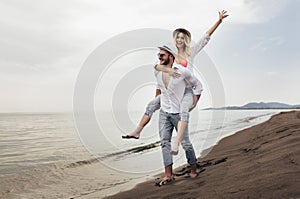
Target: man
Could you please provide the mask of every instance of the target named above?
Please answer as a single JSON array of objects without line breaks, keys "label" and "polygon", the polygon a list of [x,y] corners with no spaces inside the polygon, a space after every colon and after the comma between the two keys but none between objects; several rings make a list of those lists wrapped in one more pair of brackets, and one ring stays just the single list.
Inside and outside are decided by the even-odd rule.
[{"label": "man", "polygon": [[[177,131],[177,125],[180,118],[179,114],[180,110],[180,104],[183,97],[186,86],[189,84],[194,87],[194,94],[200,96],[202,91],[202,86],[200,82],[193,75],[189,70],[174,62],[176,54],[175,50],[171,50],[170,46],[162,46],[164,47],[159,47],[160,51],[158,55],[159,56],[160,64],[172,68],[176,68],[180,74],[180,77],[176,78],[172,78],[168,73],[155,70],[155,75],[157,79],[157,86],[161,93],[160,103],[161,107],[159,118],[159,131],[161,142],[162,153],[163,157],[163,161],[165,168],[165,177],[156,186],[161,186],[166,184],[174,180],[172,167],[173,163],[173,157],[171,153],[171,140],[172,134],[174,127]],[[185,152],[186,157],[188,162],[191,166],[191,170],[190,177],[193,178],[197,176],[196,169],[196,158],[194,150],[192,144],[189,139],[188,126],[185,130],[181,144]]]}]

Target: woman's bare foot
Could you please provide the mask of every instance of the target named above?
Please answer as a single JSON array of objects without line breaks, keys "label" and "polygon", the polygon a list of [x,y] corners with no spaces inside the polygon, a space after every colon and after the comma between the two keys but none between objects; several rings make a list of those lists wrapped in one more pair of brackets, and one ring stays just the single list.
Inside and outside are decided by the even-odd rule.
[{"label": "woman's bare foot", "polygon": [[140,126],[136,126],[138,127],[132,132],[128,134],[124,135],[122,135],[122,138],[125,139],[133,139],[131,138],[135,139],[139,139],[140,138],[140,134],[143,129],[144,128]]},{"label": "woman's bare foot", "polygon": [[122,138],[125,139],[131,139],[131,138],[135,139],[139,139],[140,138],[140,134],[141,130],[136,129],[135,131],[125,135],[122,135]]},{"label": "woman's bare foot", "polygon": [[133,134],[135,135],[129,134],[125,135],[122,135],[122,138],[125,139],[139,139],[140,135],[139,137],[139,134]]}]

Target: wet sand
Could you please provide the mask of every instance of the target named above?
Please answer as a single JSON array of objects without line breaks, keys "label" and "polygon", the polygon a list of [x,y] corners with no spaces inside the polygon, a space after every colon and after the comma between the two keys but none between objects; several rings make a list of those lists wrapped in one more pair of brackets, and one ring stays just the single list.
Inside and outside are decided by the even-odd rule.
[{"label": "wet sand", "polygon": [[[278,114],[274,116],[269,120],[263,123],[241,131],[233,135],[223,139],[204,157],[198,158],[198,168],[199,176],[194,179],[187,178],[189,170],[187,166],[175,169],[175,181],[161,187],[155,186],[155,182],[159,180],[155,177],[138,185],[131,190],[122,192],[105,198],[110,199],[139,198],[151,199],[149,198],[260,198],[300,198],[300,111],[292,111]],[[95,191],[93,194],[89,194],[88,198],[104,197]],[[157,178],[164,177],[161,173]]]}]

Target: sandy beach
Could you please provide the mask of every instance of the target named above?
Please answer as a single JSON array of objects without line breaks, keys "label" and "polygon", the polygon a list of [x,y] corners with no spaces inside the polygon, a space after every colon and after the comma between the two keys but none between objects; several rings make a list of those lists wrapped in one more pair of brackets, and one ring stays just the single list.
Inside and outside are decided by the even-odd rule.
[{"label": "sandy beach", "polygon": [[[161,187],[154,186],[157,180],[156,177],[144,183],[139,184],[134,188],[128,191],[122,192],[105,198],[110,199],[139,198],[245,198],[300,198],[300,147],[300,111],[292,111],[278,114],[274,116],[268,121],[244,130],[223,139],[204,157],[198,159],[198,166],[199,176],[194,179],[187,178],[189,168],[185,166],[175,169],[175,181]],[[89,198],[103,197],[96,192],[89,195]],[[162,174],[157,176],[157,178],[161,178]]]}]

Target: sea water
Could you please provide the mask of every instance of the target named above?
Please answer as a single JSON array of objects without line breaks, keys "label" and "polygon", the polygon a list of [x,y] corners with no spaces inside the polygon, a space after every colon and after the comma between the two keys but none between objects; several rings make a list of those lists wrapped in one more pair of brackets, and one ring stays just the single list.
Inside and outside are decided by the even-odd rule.
[{"label": "sea water", "polygon": [[[103,125],[103,120],[107,120],[104,129],[108,128],[113,129],[102,133],[111,136],[109,139],[110,144],[106,145],[107,140],[95,140],[99,143],[99,151],[91,153],[83,138],[84,134],[76,129],[76,123],[72,113],[0,113],[0,196],[4,196],[9,193],[16,191],[20,193],[28,188],[29,181],[33,179],[44,179],[30,185],[30,189],[38,188],[44,184],[51,184],[51,177],[61,175],[74,166],[81,166],[101,162],[108,168],[115,170],[130,173],[147,174],[152,174],[162,172],[163,168],[158,131],[158,117],[159,113],[155,113],[150,123],[144,130],[139,140],[122,140],[121,135],[131,131],[138,122],[143,112],[131,112],[129,115],[131,123],[121,127],[110,119],[109,113],[99,113],[98,117],[99,123]],[[218,143],[218,141],[224,137],[231,135],[238,131],[252,126],[267,120],[273,115],[281,111],[279,110],[229,110],[225,111],[202,110],[193,112],[189,124],[190,139],[194,146],[197,156],[200,156],[202,151]],[[178,156],[174,156],[174,167],[187,163],[182,149],[180,149]],[[173,139],[177,135],[174,130]]]}]

